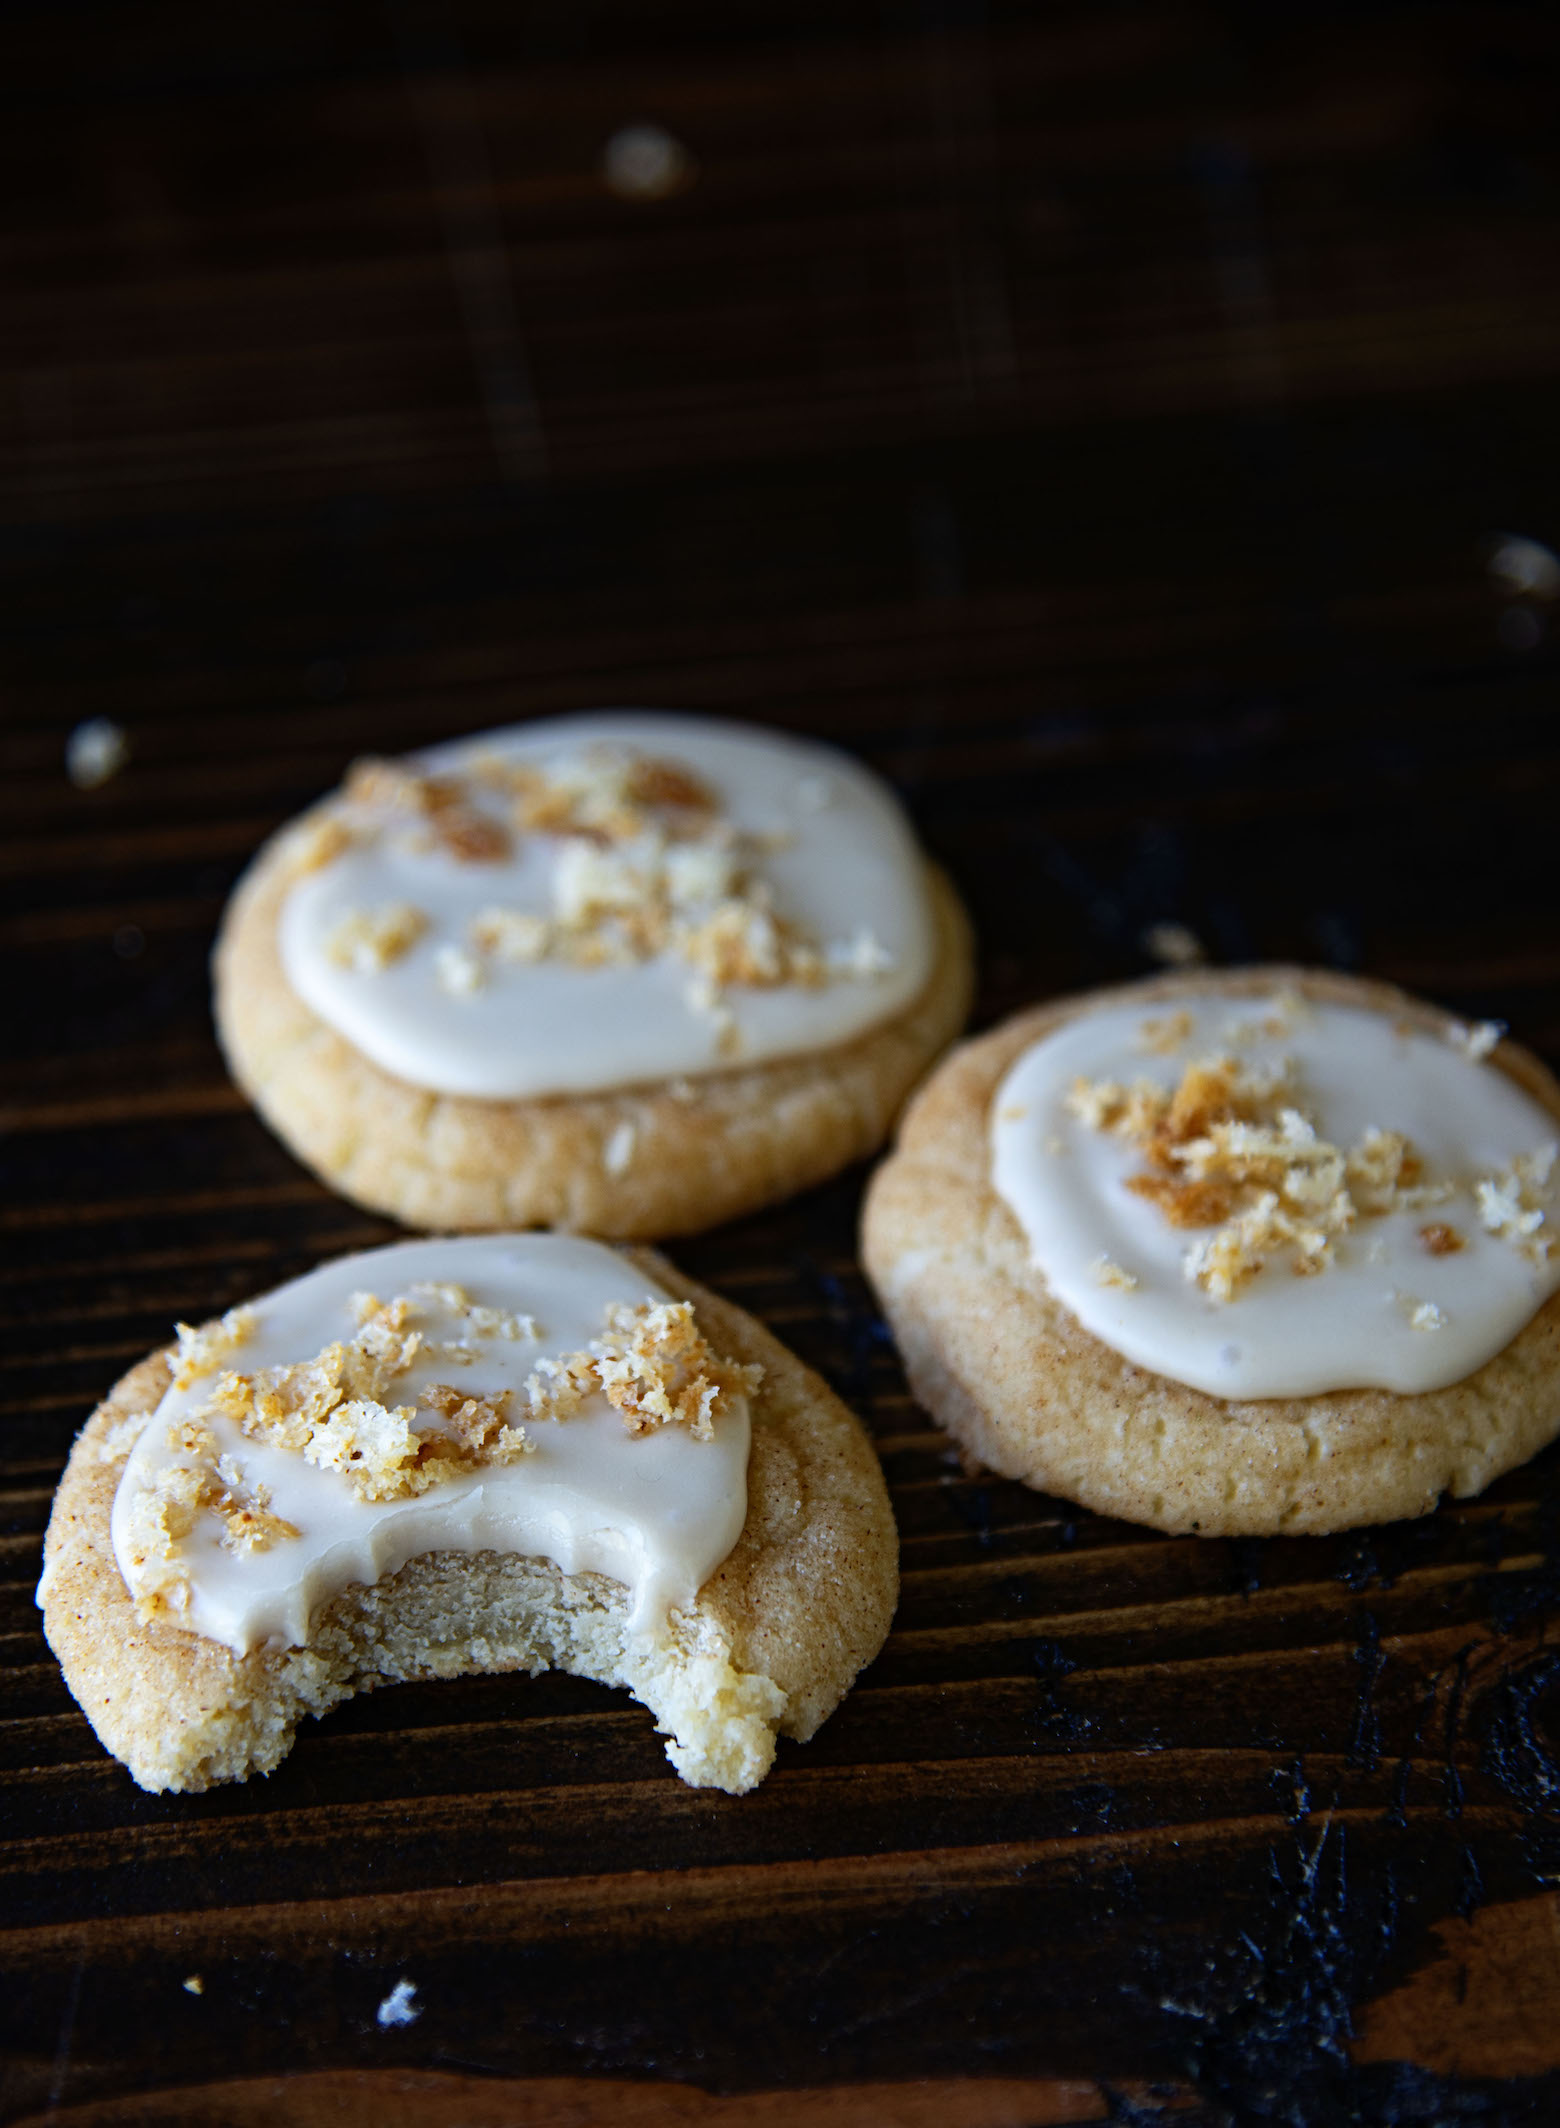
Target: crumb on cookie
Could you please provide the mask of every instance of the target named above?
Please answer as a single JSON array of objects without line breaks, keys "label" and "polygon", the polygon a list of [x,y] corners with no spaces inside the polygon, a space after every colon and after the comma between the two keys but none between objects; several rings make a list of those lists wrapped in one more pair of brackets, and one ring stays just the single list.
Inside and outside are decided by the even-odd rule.
[{"label": "crumb on cookie", "polygon": [[1103,1287],[1127,1290],[1135,1289],[1139,1283],[1137,1277],[1103,1253],[1094,1262],[1092,1269],[1095,1282]]},{"label": "crumb on cookie", "polygon": [[475,954],[453,943],[444,943],[437,948],[434,956],[436,976],[442,989],[452,996],[471,996],[484,988],[486,973],[482,962]]},{"label": "crumb on cookie", "polygon": [[1145,1170],[1127,1179],[1126,1188],[1154,1203],[1173,1227],[1216,1229],[1191,1246],[1184,1260],[1185,1272],[1216,1300],[1228,1301],[1282,1248],[1291,1248],[1294,1272],[1308,1276],[1331,1266],[1334,1239],[1361,1219],[1434,1205],[1451,1195],[1450,1184],[1424,1184],[1420,1158],[1404,1134],[1370,1128],[1352,1148],[1342,1148],[1325,1139],[1292,1102],[1290,1060],[1258,1072],[1225,1055],[1187,1065],[1173,1090],[1151,1081],[1075,1081],[1064,1106],[1087,1127],[1126,1138],[1144,1154]]},{"label": "crumb on cookie", "polygon": [[195,1327],[179,1321],[175,1326],[177,1348],[173,1363],[172,1387],[183,1390],[200,1376],[214,1371],[220,1362],[243,1345],[253,1333],[258,1317],[256,1308],[247,1304],[232,1308],[222,1316]]},{"label": "crumb on cookie", "polygon": [[533,1417],[563,1419],[575,1412],[587,1396],[599,1390],[622,1415],[629,1432],[640,1433],[666,1424],[684,1424],[697,1440],[709,1440],[731,1397],[753,1393],[762,1381],[762,1368],[726,1360],[713,1352],[698,1328],[691,1302],[610,1306],[603,1336],[592,1341],[588,1350],[541,1361],[526,1386]]},{"label": "crumb on cookie", "polygon": [[1474,1193],[1481,1223],[1487,1231],[1511,1244],[1535,1265],[1545,1262],[1553,1249],[1553,1235],[1540,1229],[1546,1228],[1545,1204],[1558,1149],[1554,1143],[1545,1143],[1532,1152],[1515,1157],[1502,1171],[1475,1180]]},{"label": "crumb on cookie", "polygon": [[143,1623],[169,1610],[186,1610],[190,1599],[189,1582],[180,1561],[184,1543],[202,1514],[212,1515],[222,1524],[220,1543],[232,1552],[262,1551],[300,1534],[292,1523],[270,1512],[270,1492],[262,1484],[249,1485],[235,1457],[220,1453],[215,1436],[199,1415],[170,1422],[166,1445],[180,1460],[163,1465],[151,1481],[137,1488],[130,1505],[128,1525],[130,1560],[138,1575],[137,1614]]},{"label": "crumb on cookie", "polygon": [[399,902],[374,910],[353,910],[338,921],[325,943],[325,953],[337,965],[357,973],[379,973],[410,950],[426,932],[430,922],[425,912],[411,903]]},{"label": "crumb on cookie", "polygon": [[[679,763],[605,747],[590,749],[581,760],[548,768],[484,753],[457,776],[431,776],[401,762],[370,758],[354,765],[344,789],[348,811],[406,820],[465,862],[497,860],[509,854],[510,832],[474,799],[478,789],[504,797],[515,829],[555,839],[549,914],[492,904],[471,919],[464,943],[441,946],[435,964],[437,979],[452,995],[472,995],[485,984],[488,961],[521,965],[553,960],[582,968],[633,965],[667,954],[683,960],[715,990],[873,980],[895,966],[893,957],[866,928],[850,939],[821,944],[774,907],[771,889],[752,869],[758,855],[790,838],[740,833],[722,813],[716,795],[694,772]],[[413,945],[428,925],[421,913],[402,906],[344,917],[325,946],[339,966],[376,971]],[[737,1037],[722,1024],[716,1030],[721,1054],[734,1053]]]},{"label": "crumb on cookie", "polygon": [[1447,1029],[1446,1039],[1471,1062],[1478,1063],[1488,1057],[1507,1033],[1506,1025],[1500,1021],[1487,1020],[1469,1024],[1455,1023]]}]

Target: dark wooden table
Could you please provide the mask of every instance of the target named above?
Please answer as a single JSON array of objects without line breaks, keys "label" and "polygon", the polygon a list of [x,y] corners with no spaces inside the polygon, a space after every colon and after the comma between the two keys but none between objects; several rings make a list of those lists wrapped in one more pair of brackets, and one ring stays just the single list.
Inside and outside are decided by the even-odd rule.
[{"label": "dark wooden table", "polygon": [[[76,1426],[116,1375],[169,1329],[388,1232],[305,1177],[229,1088],[209,1032],[205,959],[222,900],[258,839],[365,751],[604,702],[691,706],[830,735],[892,776],[976,912],[984,960],[979,1014],[1151,966],[1150,926],[1186,924],[1219,960],[1288,955],[1381,973],[1513,1029],[1560,1062],[1558,572],[1490,569],[1503,536],[1560,544],[1560,18],[1541,6],[881,5],[273,0],[267,7],[14,9],[0,29],[5,947],[3,1891],[5,2118],[75,2122],[1007,2128],[1044,2123],[1549,2123],[1560,2108],[1560,1454],[1422,1522],[1322,1542],[1172,1542],[961,1471],[906,1392],[853,1256],[860,1175],[676,1253],[818,1364],[874,1428],[895,1492],[906,1580],[894,1637],[839,1715],[744,1801],[684,1789],[640,1709],[579,1681],[491,1679],[385,1692],[309,1729],[275,1777],[196,1799],[145,1797],[97,1747],[41,1641],[31,1595],[51,1490]],[[66,780],[65,734],[94,715],[125,727],[130,764],[95,791]],[[417,2021],[381,2030],[375,2009],[401,1978],[417,1987]]]}]

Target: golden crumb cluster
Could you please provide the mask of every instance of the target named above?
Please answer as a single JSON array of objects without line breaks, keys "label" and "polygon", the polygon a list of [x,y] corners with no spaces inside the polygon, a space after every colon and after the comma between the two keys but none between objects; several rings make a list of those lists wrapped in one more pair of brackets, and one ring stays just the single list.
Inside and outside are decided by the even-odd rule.
[{"label": "golden crumb cluster", "polygon": [[179,1562],[183,1546],[202,1513],[214,1516],[220,1522],[222,1547],[237,1553],[266,1550],[277,1541],[296,1538],[299,1533],[291,1523],[270,1512],[270,1494],[264,1485],[250,1485],[233,1457],[220,1453],[214,1434],[199,1416],[170,1423],[165,1445],[178,1460],[164,1464],[151,1483],[137,1490],[130,1504],[128,1530],[130,1560],[138,1575],[137,1613],[144,1623],[165,1610],[187,1608],[190,1594],[188,1579]]},{"label": "golden crumb cluster", "polygon": [[[772,891],[753,867],[769,838],[741,834],[724,816],[710,787],[681,764],[598,746],[574,762],[549,769],[491,754],[478,756],[463,779],[422,773],[401,762],[365,759],[349,774],[344,797],[359,825],[367,818],[406,824],[465,863],[497,862],[511,855],[518,837],[537,833],[557,840],[549,914],[493,903],[476,914],[464,939],[439,946],[434,969],[444,990],[461,997],[484,989],[493,966],[553,960],[581,967],[629,965],[670,953],[688,963],[690,1008],[715,1016],[729,1037],[735,1032],[719,1001],[722,989],[872,979],[893,965],[883,947],[865,930],[849,941],[821,945],[775,908]],[[422,910],[402,903],[344,916],[326,943],[330,958],[356,973],[378,973],[416,944],[429,926]],[[355,838],[341,822],[318,822],[301,870],[327,862]],[[504,804],[503,820],[491,810],[494,797]]]},{"label": "golden crumb cluster", "polygon": [[411,903],[396,902],[374,910],[352,910],[337,923],[326,942],[326,955],[338,965],[358,973],[378,973],[408,952],[428,930],[429,920],[425,912]]},{"label": "golden crumb cluster", "polygon": [[[1125,1187],[1155,1204],[1174,1228],[1211,1230],[1190,1247],[1186,1272],[1216,1300],[1229,1301],[1279,1250],[1290,1250],[1293,1271],[1312,1275],[1332,1265],[1335,1239],[1364,1219],[1440,1206],[1458,1194],[1452,1182],[1427,1182],[1419,1155],[1405,1134],[1372,1127],[1350,1148],[1326,1140],[1294,1103],[1292,1061],[1259,1072],[1222,1055],[1187,1065],[1173,1090],[1141,1077],[1133,1082],[1076,1080],[1065,1102],[1070,1112],[1087,1127],[1125,1138],[1139,1149],[1146,1165]],[[1555,1160],[1555,1147],[1544,1147],[1472,1185],[1473,1207],[1483,1227],[1541,1263],[1551,1248],[1542,1200]],[[1467,1238],[1458,1226],[1442,1218],[1426,1221],[1417,1232],[1427,1254],[1438,1258],[1463,1250]],[[1187,1038],[1184,1013],[1144,1024],[1143,1045],[1164,1054]],[[1271,1022],[1258,1023],[1262,1031],[1276,1031],[1286,1023],[1282,1004]],[[1439,1312],[1426,1308],[1415,1327],[1438,1327]],[[1470,1052],[1475,1062],[1488,1048],[1477,1043]]]},{"label": "golden crumb cluster", "polygon": [[[410,1324],[422,1298],[416,1291],[381,1305],[371,1294],[358,1297],[359,1328],[353,1338],[331,1343],[311,1360],[242,1374],[223,1374],[209,1401],[247,1436],[299,1454],[318,1467],[340,1472],[360,1499],[376,1502],[412,1497],[483,1464],[508,1464],[531,1450],[524,1431],[506,1424],[504,1392],[489,1397],[433,1382],[404,1402],[397,1386],[418,1360],[448,1358],[469,1365],[471,1342],[433,1343]],[[459,1288],[440,1287],[430,1295],[458,1307]],[[433,1430],[419,1425],[419,1405],[442,1421]]]},{"label": "golden crumb cluster", "polygon": [[[1195,1244],[1187,1257],[1187,1271],[1214,1299],[1229,1300],[1281,1248],[1291,1249],[1296,1272],[1317,1273],[1332,1263],[1334,1239],[1364,1217],[1440,1204],[1451,1194],[1449,1185],[1424,1183],[1421,1164],[1409,1140],[1399,1133],[1371,1129],[1350,1149],[1332,1144],[1293,1104],[1287,1066],[1263,1073],[1223,1057],[1189,1064],[1173,1091],[1143,1078],[1132,1083],[1076,1081],[1067,1101],[1070,1111],[1088,1126],[1126,1138],[1139,1147],[1146,1165],[1126,1186],[1156,1204],[1173,1227],[1214,1229]],[[1445,1253],[1454,1230],[1438,1223],[1436,1253]]]},{"label": "golden crumb cluster", "polygon": [[1546,1261],[1554,1246],[1553,1234],[1546,1230],[1546,1204],[1558,1149],[1552,1142],[1514,1159],[1508,1166],[1493,1175],[1479,1178],[1474,1185],[1474,1196],[1481,1223],[1488,1232],[1512,1244],[1530,1261],[1538,1264]]},{"label": "golden crumb cluster", "polygon": [[592,1341],[588,1350],[541,1362],[526,1386],[534,1417],[567,1418],[591,1394],[601,1392],[621,1414],[629,1431],[636,1434],[671,1424],[685,1425],[697,1440],[711,1440],[715,1421],[727,1410],[729,1398],[755,1393],[762,1379],[762,1368],[725,1360],[713,1351],[697,1327],[691,1302],[609,1306],[604,1336]]},{"label": "golden crumb cluster", "polygon": [[249,1338],[257,1320],[256,1309],[245,1304],[230,1310],[221,1317],[196,1328],[182,1322],[175,1324],[177,1347],[173,1363],[172,1387],[183,1390],[203,1374],[210,1372]]},{"label": "golden crumb cluster", "polygon": [[420,823],[430,846],[439,847],[463,863],[499,862],[511,853],[511,837],[505,826],[488,812],[475,806],[459,778],[424,774],[403,763],[370,756],[353,765],[344,788],[349,804],[411,817]]}]

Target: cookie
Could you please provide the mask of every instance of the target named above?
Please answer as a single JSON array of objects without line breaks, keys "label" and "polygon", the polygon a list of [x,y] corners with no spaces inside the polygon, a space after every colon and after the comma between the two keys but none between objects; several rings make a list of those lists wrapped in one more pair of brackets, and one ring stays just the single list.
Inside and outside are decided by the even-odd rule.
[{"label": "cookie", "polygon": [[399,763],[361,763],[342,791],[270,842],[240,884],[225,918],[214,960],[216,1024],[233,1076],[289,1148],[344,1195],[414,1226],[444,1230],[551,1226],[631,1240],[694,1232],[815,1184],[880,1145],[909,1090],[962,1025],[971,991],[969,930],[952,889],[924,860],[892,795],[859,764],[829,748],[710,720],[629,714],[556,720],[497,732]]},{"label": "cookie", "polygon": [[1040,1007],[957,1049],[916,1097],[864,1207],[863,1256],[921,1403],[986,1467],[1102,1512],[1179,1533],[1325,1532],[1429,1511],[1443,1492],[1472,1496],[1560,1432],[1560,1270],[1551,1235],[1560,1086],[1532,1055],[1383,984],[1320,972],[1260,968],[1226,973],[1189,972]]},{"label": "cookie", "polygon": [[138,1363],[117,1385],[77,1438],[49,1520],[39,1601],[68,1685],[102,1741],[146,1789],[197,1790],[276,1767],[300,1722],[382,1682],[555,1667],[626,1689],[650,1709],[684,1780],[741,1794],[765,1775],[779,1734],[810,1738],[884,1641],[897,1597],[897,1537],[879,1466],[859,1423],[822,1382],[752,1319],[651,1255],[566,1237],[533,1234],[414,1242],[335,1261]]}]

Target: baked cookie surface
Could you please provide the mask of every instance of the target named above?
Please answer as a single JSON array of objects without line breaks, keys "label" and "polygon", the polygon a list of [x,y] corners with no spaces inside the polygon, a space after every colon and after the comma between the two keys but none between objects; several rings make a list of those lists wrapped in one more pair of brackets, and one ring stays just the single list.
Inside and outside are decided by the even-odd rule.
[{"label": "baked cookie surface", "polygon": [[[392,1546],[393,1571],[334,1587],[311,1608],[299,1633],[262,1635],[274,1591],[246,1618],[217,1580],[209,1622],[225,1639],[181,1624],[177,1590],[134,1573],[140,1600],[130,1592],[123,1561],[140,1558],[121,1492],[128,1464],[161,1447],[148,1423],[180,1381],[181,1351],[155,1352],[125,1374],[79,1435],[54,1500],[40,1591],[46,1633],[72,1692],[102,1741],[147,1789],[196,1790],[274,1768],[290,1748],[299,1720],[382,1683],[475,1673],[556,1668],[630,1690],[668,1735],[667,1756],[688,1783],[744,1793],[768,1771],[777,1732],[805,1741],[834,1709],[885,1639],[897,1597],[898,1541],[878,1461],[858,1421],[827,1387],[754,1320],[643,1250],[622,1255],[586,1243],[521,1236],[515,1241],[604,1258],[606,1274],[692,1306],[699,1331],[745,1391],[746,1490],[729,1548],[691,1596],[676,1597],[655,1630],[643,1630],[645,1590],[597,1569],[567,1572],[553,1559],[485,1546],[468,1510],[461,1545],[398,1555],[408,1542],[375,1530],[369,1542]],[[215,1465],[227,1489],[206,1494],[231,1532],[257,1511],[298,1509],[225,1462]],[[385,1260],[444,1250],[446,1266],[480,1244],[456,1242],[383,1250],[341,1263],[365,1279],[385,1278]],[[628,1463],[646,1446],[685,1453],[672,1478],[717,1448],[732,1418],[717,1419],[715,1439],[630,1441]],[[316,1532],[286,1525],[268,1560],[313,1541]],[[395,1504],[398,1514],[439,1504],[438,1488]],[[680,1500],[662,1500],[658,1511],[675,1538]],[[564,1413],[558,1432],[585,1423]]]},{"label": "baked cookie surface", "polygon": [[[1172,1531],[1227,1535],[1330,1531],[1429,1511],[1442,1492],[1472,1495],[1560,1433],[1560,1296],[1533,1297],[1519,1329],[1464,1377],[1407,1393],[1382,1386],[1337,1386],[1302,1394],[1219,1395],[1132,1360],[1080,1320],[1037,1266],[1031,1237],[993,1181],[994,1108],[1015,1067],[1043,1041],[1095,1013],[1126,1005],[1161,1025],[1192,1000],[1228,1000],[1232,1010],[1287,990],[1305,1005],[1378,1013],[1403,1030],[1444,1042],[1460,1033],[1451,1017],[1386,985],[1321,972],[1265,968],[1179,974],[1040,1007],[959,1048],[935,1073],[908,1109],[895,1151],[874,1176],[863,1217],[863,1261],[898,1340],[914,1394],[973,1455],[991,1469],[1107,1513]],[[1536,1058],[1504,1041],[1481,1069],[1520,1089],[1547,1137],[1560,1117],[1560,1088]],[[1426,1281],[1442,1270],[1431,1258],[1460,1246],[1474,1200],[1465,1194],[1463,1213],[1435,1203],[1412,1215],[1423,1224]],[[1402,1294],[1407,1333],[1434,1350],[1440,1309]],[[1134,1273],[1105,1259],[1097,1266],[1104,1298],[1130,1307]],[[1516,1239],[1537,1252],[1548,1244],[1532,1210],[1508,1220]],[[1187,1217],[1188,1271],[1218,1260],[1198,1234]],[[1318,1276],[1296,1283],[1325,1296],[1331,1243],[1324,1234]],[[1245,1291],[1290,1274],[1274,1260]],[[1100,1088],[1084,1087],[1080,1105],[1099,1104]],[[1240,1324],[1238,1296],[1221,1319]],[[1517,1233],[1515,1218],[1535,1221],[1533,1232]]]},{"label": "baked cookie surface", "polygon": [[[632,1240],[695,1232],[811,1186],[880,1145],[909,1090],[963,1024],[972,985],[969,928],[950,886],[916,851],[902,816],[875,778],[831,750],[690,719],[649,717],[548,722],[438,750],[420,765],[383,764],[270,841],[229,903],[213,960],[217,1030],[233,1076],[290,1150],[346,1196],[414,1227],[499,1230],[538,1224]],[[558,759],[608,748],[619,788],[602,793]],[[851,865],[830,871],[831,841],[861,844]],[[699,775],[716,744],[726,799]]]}]

